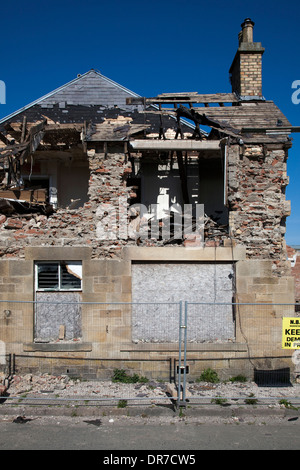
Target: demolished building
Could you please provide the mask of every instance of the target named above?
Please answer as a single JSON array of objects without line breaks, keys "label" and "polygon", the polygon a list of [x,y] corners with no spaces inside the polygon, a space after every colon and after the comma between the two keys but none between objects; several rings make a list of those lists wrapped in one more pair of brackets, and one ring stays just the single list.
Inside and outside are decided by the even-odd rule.
[{"label": "demolished building", "polygon": [[[275,368],[291,366],[290,357],[281,348],[281,321],[283,315],[293,316],[294,284],[287,255],[284,235],[286,218],[290,212],[290,204],[284,196],[288,180],[286,165],[293,127],[274,102],[264,98],[262,91],[262,44],[253,41],[253,22],[249,18],[243,23],[237,51],[230,69],[232,91],[228,93],[200,94],[196,92],[164,93],[152,98],[139,96],[93,69],[0,121],[0,266],[2,311],[10,311],[0,321],[1,340],[5,342],[8,352],[34,358],[67,356],[85,359],[96,358],[131,361],[132,367],[145,372],[150,357],[168,361],[177,354],[176,335],[178,324],[168,309],[151,309],[151,302],[173,303],[183,301],[207,305],[199,326],[196,311],[191,315],[190,334],[190,372],[197,375],[200,357],[205,365],[217,365],[227,375],[233,370],[250,372],[254,368]],[[148,304],[148,309],[140,314],[124,307],[141,302]],[[212,319],[208,305],[227,304],[217,309],[217,316]],[[66,366],[57,360],[57,370],[64,371]],[[263,320],[258,303],[266,306]],[[258,335],[262,338],[259,348],[255,340]],[[284,311],[276,304],[289,304]],[[8,302],[20,301],[12,308]],[[59,320],[54,314],[60,309]]]}]

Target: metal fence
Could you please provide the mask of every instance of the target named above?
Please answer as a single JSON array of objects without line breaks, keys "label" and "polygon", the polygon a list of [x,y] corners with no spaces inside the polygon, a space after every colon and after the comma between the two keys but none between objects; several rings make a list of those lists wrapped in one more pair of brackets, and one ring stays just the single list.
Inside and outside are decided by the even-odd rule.
[{"label": "metal fence", "polygon": [[70,401],[83,405],[104,403],[131,404],[143,402],[167,404],[208,403],[212,400],[247,400],[300,399],[298,384],[294,381],[297,370],[293,356],[297,340],[296,331],[290,349],[283,348],[283,318],[300,318],[300,313],[294,304],[201,303],[184,301],[157,303],[116,303],[83,302],[66,296],[64,300],[53,302],[47,296],[42,300],[32,302],[0,301],[0,353],[2,376],[11,381],[5,398],[5,403],[60,404]]}]

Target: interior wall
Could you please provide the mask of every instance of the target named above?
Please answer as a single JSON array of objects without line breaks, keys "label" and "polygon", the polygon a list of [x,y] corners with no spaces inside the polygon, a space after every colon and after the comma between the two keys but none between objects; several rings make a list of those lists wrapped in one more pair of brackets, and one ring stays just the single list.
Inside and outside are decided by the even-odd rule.
[{"label": "interior wall", "polygon": [[228,224],[228,211],[224,204],[224,171],[222,161],[219,157],[218,159],[199,159],[199,201],[204,204],[205,215],[207,215],[217,222],[224,225]]},{"label": "interior wall", "polygon": [[169,164],[164,165],[153,162],[143,162],[141,169],[141,203],[149,209],[152,205],[152,210],[155,210],[154,205],[158,204],[156,215],[161,218],[164,214],[164,209],[168,211],[172,204],[183,204],[179,171],[177,165],[171,168]]},{"label": "interior wall", "polygon": [[88,163],[77,164],[75,163],[69,166],[62,163],[58,164],[58,207],[63,208],[70,206],[71,202],[79,198],[78,204],[77,202],[76,207],[82,207],[84,203],[88,201],[88,184],[90,175],[89,170]]},{"label": "interior wall", "polygon": [[[224,173],[221,158],[200,158],[199,165],[197,161],[190,162],[185,166],[187,178],[187,184],[190,204],[204,204],[204,210],[206,214],[221,224],[228,224],[228,211],[224,204]],[[143,162],[141,168],[141,203],[147,207],[158,204],[156,213],[159,219],[165,214],[164,211],[177,204],[183,209],[184,205],[183,201],[180,174],[176,160],[171,167],[170,162],[162,164],[153,161],[149,162]]]}]

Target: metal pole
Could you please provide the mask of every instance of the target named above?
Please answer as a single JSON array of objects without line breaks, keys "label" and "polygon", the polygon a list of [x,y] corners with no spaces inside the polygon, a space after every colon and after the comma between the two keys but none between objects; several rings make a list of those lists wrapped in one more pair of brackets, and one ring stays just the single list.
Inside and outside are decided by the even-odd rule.
[{"label": "metal pole", "polygon": [[182,401],[185,406],[186,400],[186,365],[187,345],[187,317],[188,303],[186,300],[185,302],[184,329],[184,367],[183,380],[183,384]]},{"label": "metal pole", "polygon": [[182,342],[182,301],[180,301],[179,306],[179,352],[178,371],[178,379],[177,398],[177,407],[181,406],[180,405],[181,391],[181,366]]},{"label": "metal pole", "polygon": [[12,358],[12,374],[15,374],[15,367],[16,359],[15,361],[16,355],[17,354],[13,353]]},{"label": "metal pole", "polygon": [[10,352],[8,356],[9,357],[8,364],[8,373],[10,377],[12,374],[12,355]]}]

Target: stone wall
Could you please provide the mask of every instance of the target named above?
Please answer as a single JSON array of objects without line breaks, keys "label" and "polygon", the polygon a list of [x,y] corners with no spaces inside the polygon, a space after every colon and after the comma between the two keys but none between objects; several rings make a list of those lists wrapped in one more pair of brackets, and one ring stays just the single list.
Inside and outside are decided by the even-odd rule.
[{"label": "stone wall", "polygon": [[[109,257],[117,254],[126,241],[118,238],[120,222],[119,218],[114,209],[119,210],[119,200],[126,204],[129,199],[132,189],[126,186],[126,178],[131,172],[131,164],[127,162],[123,149],[123,143],[120,147],[112,148],[110,153],[106,154],[102,152],[97,153],[94,148],[86,152],[89,160],[90,175],[89,184],[89,200],[81,209],[59,209],[49,216],[37,213],[1,215],[0,220],[0,258],[24,258],[24,249],[29,246],[87,246],[92,248],[92,258]],[[112,225],[114,232],[110,233]],[[104,233],[99,233],[101,228]]]},{"label": "stone wall", "polygon": [[288,183],[286,168],[287,151],[281,146],[266,146],[262,144],[258,145],[231,146],[229,153],[228,171],[229,175],[228,192],[228,200],[230,212],[230,229],[232,238],[237,242],[246,246],[248,258],[272,259],[274,272],[286,274],[289,272],[289,263],[286,263],[286,249],[284,237],[285,231],[285,218],[289,215],[290,209],[289,201],[285,200],[285,189]]},{"label": "stone wall", "polygon": [[[107,260],[91,260],[91,248],[79,247],[29,247],[25,249],[25,260],[6,259],[0,260],[0,338],[6,340],[8,353],[21,353],[25,351],[38,351],[51,352],[72,351],[83,352],[93,351],[93,356],[106,355],[107,351],[103,352],[103,343],[111,344],[112,349],[119,352],[121,340],[125,342],[131,341],[130,320],[127,314],[123,314],[122,306],[115,306],[120,302],[125,304],[131,301],[131,267],[129,261]],[[39,293],[37,301],[42,302],[46,297],[47,302],[53,302],[50,316],[51,336],[48,343],[45,334],[45,324],[36,331],[35,321],[36,315],[34,303],[35,298],[34,275],[34,261],[47,260],[82,260],[83,283],[82,292],[76,294],[70,293]],[[80,327],[80,341],[58,342],[58,332],[60,324],[64,324],[61,313],[54,305],[64,295],[63,301],[75,303],[81,301],[88,304],[81,309],[74,308],[76,322],[79,314],[83,318],[77,323]],[[66,322],[72,322],[73,306],[69,310]],[[41,343],[34,343],[36,333],[43,338]],[[56,341],[52,337],[53,327],[56,323]],[[44,319],[43,305],[39,304],[40,313]],[[10,315],[6,317],[4,311],[9,309]]]},{"label": "stone wall", "polygon": [[[169,372],[168,361],[178,360],[178,339],[179,311],[178,304],[172,306],[167,302],[167,310],[157,304],[162,300],[198,300],[209,301],[214,291],[214,279],[218,282],[218,294],[222,292],[229,297],[217,297],[217,301],[228,300],[233,294],[233,280],[228,277],[232,272],[232,257],[235,261],[235,300],[240,303],[239,308],[226,312],[223,307],[212,311],[205,304],[202,313],[191,303],[188,312],[188,358],[192,377],[204,365],[218,370],[223,376],[246,372],[250,376],[254,366],[262,368],[290,366],[291,362],[287,357],[287,352],[281,349],[282,316],[293,316],[293,306],[284,308],[273,303],[290,302],[293,289],[293,280],[288,277],[273,277],[271,260],[246,260],[244,249],[223,247],[198,249],[174,248],[125,248],[121,259],[91,259],[92,248],[83,247],[50,247],[26,247],[24,260],[4,259],[0,262],[1,299],[0,322],[0,339],[4,338],[8,353],[23,355],[22,364],[26,367],[35,365],[36,369],[46,364],[66,373],[66,368],[80,375],[90,370],[90,377],[104,377],[115,367],[123,366],[149,377],[168,377]],[[83,289],[81,294],[82,336],[74,341],[60,340],[39,343],[34,341],[34,306],[30,301],[34,300],[34,262],[46,259],[82,260]],[[153,272],[150,280],[154,286],[161,282],[165,265],[170,264],[170,257],[182,271],[176,278],[171,290],[165,289],[171,297],[162,299],[158,288],[153,292],[143,290],[142,275],[136,269],[138,260],[142,273],[151,259],[162,268],[157,272]],[[219,276],[211,276],[211,294],[209,294],[209,279],[203,279],[206,273],[220,265]],[[157,303],[154,321],[151,317],[153,312],[146,304],[150,302]],[[58,357],[70,355],[70,361],[61,361]],[[166,337],[158,338],[157,331],[165,331]],[[130,303],[134,301],[142,303],[136,308]],[[6,318],[3,312],[10,309],[10,315]],[[149,331],[153,336],[142,336]],[[164,370],[159,369],[165,360]],[[136,289],[137,281],[142,290]],[[199,265],[204,269],[196,270]],[[187,273],[193,273],[191,279]],[[31,359],[24,359],[27,354]],[[163,328],[159,329],[157,321]]]},{"label": "stone wall", "polygon": [[291,272],[295,282],[295,300],[299,305],[300,301],[300,259],[298,246],[297,249],[292,248],[294,247],[287,246],[288,257],[291,262],[292,268],[291,267]]},{"label": "stone wall", "polygon": [[[50,216],[35,213],[2,215],[0,219],[0,258],[24,258],[24,247],[29,246],[87,246],[92,248],[92,259],[119,257],[123,247],[136,244],[137,240],[127,236],[128,214],[127,210],[135,195],[133,188],[127,185],[127,179],[131,174],[132,168],[121,143],[112,145],[107,152],[99,151],[95,148],[89,149],[87,153],[90,171],[89,188],[89,201],[80,209],[59,209]],[[281,145],[230,145],[228,155],[228,196],[230,236],[234,243],[241,244],[247,247],[247,257],[252,258],[272,259],[275,272],[286,274],[288,270],[284,237],[285,231],[285,219],[290,210],[289,202],[285,200],[285,188],[288,183],[286,168],[287,150]],[[145,246],[153,245],[162,246],[164,242],[156,239],[138,241]]]},{"label": "stone wall", "polygon": [[[93,358],[115,361],[114,365],[120,364],[120,360],[129,361],[134,369],[138,360],[144,375],[150,360],[174,360],[178,358],[178,345],[170,342],[170,336],[164,337],[165,342],[147,341],[157,335],[145,338],[143,330],[150,313],[142,314],[143,327],[135,328],[132,319],[133,310],[128,305],[138,292],[132,286],[132,268],[135,263],[157,262],[167,265],[175,262],[192,266],[198,263],[207,263],[207,268],[214,270],[221,263],[235,269],[234,284],[228,294],[235,294],[238,302],[251,304],[251,307],[242,307],[236,312],[233,325],[233,310],[226,312],[229,328],[226,338],[219,336],[220,324],[225,326],[221,312],[217,312],[217,326],[212,337],[191,336],[190,358],[196,362],[203,359],[214,368],[230,368],[233,363],[236,371],[250,368],[248,354],[267,358],[254,363],[260,367],[279,366],[292,362],[282,356],[287,354],[281,350],[280,336],[282,316],[292,316],[291,309],[281,310],[272,303],[294,303],[294,289],[286,259],[284,235],[288,205],[285,200],[286,174],[286,149],[279,145],[231,145],[228,154],[228,197],[232,242],[230,246],[213,246],[204,248],[169,246],[163,247],[151,239],[152,246],[137,246],[136,240],[122,236],[122,221],[118,214],[120,197],[127,208],[133,194],[125,182],[132,170],[122,144],[102,149],[88,149],[90,173],[89,186],[89,201],[79,210],[61,209],[48,217],[38,214],[2,216],[0,220],[0,270],[1,300],[15,302],[10,309],[4,301],[1,307],[11,310],[11,316],[6,318],[0,313],[0,331],[7,344],[7,351],[16,354],[57,355],[67,353],[83,360]],[[34,342],[34,310],[32,304],[16,304],[17,299],[22,302],[34,300],[34,260],[82,260],[83,278],[82,302],[95,302],[82,308],[82,339],[78,342],[61,342],[45,344]],[[177,273],[178,285],[172,287],[174,293],[178,287],[178,300],[194,298],[195,290],[208,289],[204,273],[194,271],[199,286],[192,291],[188,276]],[[163,285],[162,271],[150,279],[155,284]],[[221,283],[227,277],[224,269],[223,274],[212,278]],[[152,363],[148,374],[155,376],[155,368]],[[197,323],[196,312],[192,313],[193,325]],[[178,311],[171,313],[165,318],[174,318]],[[161,297],[157,296],[145,299],[159,301]],[[204,333],[208,324],[206,309]],[[266,304],[265,310],[261,310],[258,303]],[[155,320],[159,321],[161,312],[157,311]],[[167,334],[172,334],[166,320]],[[191,325],[190,333],[196,332]],[[199,340],[210,340],[201,344]],[[212,294],[215,300],[216,289]],[[219,285],[218,293],[223,291]]]},{"label": "stone wall", "polygon": [[294,279],[290,276],[274,276],[272,268],[272,260],[264,260],[254,259],[252,260],[242,260],[236,264],[236,277],[237,327],[237,333],[236,342],[246,342],[249,355],[252,357],[251,364],[253,368],[262,369],[272,369],[288,367],[293,368],[293,364],[289,356],[294,352],[281,349],[282,333],[282,317],[295,317],[294,298]]}]

